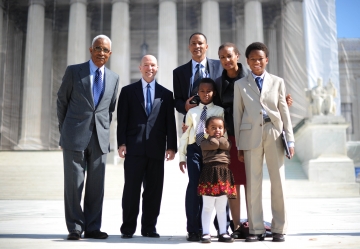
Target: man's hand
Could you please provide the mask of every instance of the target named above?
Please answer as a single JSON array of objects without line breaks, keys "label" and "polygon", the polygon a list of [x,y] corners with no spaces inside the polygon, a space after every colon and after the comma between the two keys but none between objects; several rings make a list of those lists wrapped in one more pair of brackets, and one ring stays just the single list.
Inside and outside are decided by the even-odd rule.
[{"label": "man's hand", "polygon": [[175,156],[175,152],[173,150],[169,149],[167,151],[166,149],[165,156],[166,161],[170,161],[173,160]]},{"label": "man's hand", "polygon": [[291,107],[293,103],[293,100],[290,94],[289,94],[287,95],[286,96],[286,102],[289,108],[290,107]]},{"label": "man's hand", "polygon": [[187,113],[188,111],[188,110],[192,108],[198,106],[195,104],[190,104],[190,101],[195,97],[193,96],[188,99],[187,100],[185,103],[185,109]]},{"label": "man's hand", "polygon": [[240,162],[244,162],[244,155],[243,150],[238,150],[238,159]]},{"label": "man's hand", "polygon": [[186,126],[185,123],[182,123],[182,132],[185,133],[188,128],[187,124]]},{"label": "man's hand", "polygon": [[121,145],[118,149],[118,153],[120,158],[125,158],[126,152],[126,146],[125,145]]},{"label": "man's hand", "polygon": [[294,147],[289,147],[290,157],[287,157],[290,159],[294,156],[295,152]]},{"label": "man's hand", "polygon": [[186,166],[186,162],[180,162],[179,165],[180,170],[184,173],[185,173]]}]

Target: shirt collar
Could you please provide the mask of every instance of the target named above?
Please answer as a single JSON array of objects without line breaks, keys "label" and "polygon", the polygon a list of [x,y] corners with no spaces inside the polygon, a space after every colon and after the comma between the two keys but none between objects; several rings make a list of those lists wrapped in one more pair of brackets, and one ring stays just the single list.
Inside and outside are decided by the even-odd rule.
[{"label": "shirt collar", "polygon": [[[214,106],[214,103],[212,102],[206,105],[207,106],[207,110],[208,109]],[[202,110],[205,105],[200,102],[199,105],[199,106]]]},{"label": "shirt collar", "polygon": [[150,88],[153,89],[155,89],[155,78],[152,82],[148,83],[142,78],[141,77],[142,87],[142,88],[146,88],[148,84],[150,84]]},{"label": "shirt collar", "polygon": [[[95,72],[98,68],[93,62],[90,58],[89,62],[90,68],[90,72],[91,74],[95,74]],[[104,71],[104,67],[106,66],[102,65],[104,66],[100,67],[100,71],[103,73]]]},{"label": "shirt collar", "polygon": [[263,81],[265,76],[266,70],[263,71],[265,72],[261,75],[259,76],[252,73],[254,72],[251,72],[252,75],[254,79],[257,79],[255,78],[260,77]]},{"label": "shirt collar", "polygon": [[[194,73],[196,70],[196,65],[199,64],[199,63],[192,59],[192,69]],[[202,59],[201,63],[200,61],[201,67],[201,68],[205,68],[207,61],[206,56],[203,61]]]}]

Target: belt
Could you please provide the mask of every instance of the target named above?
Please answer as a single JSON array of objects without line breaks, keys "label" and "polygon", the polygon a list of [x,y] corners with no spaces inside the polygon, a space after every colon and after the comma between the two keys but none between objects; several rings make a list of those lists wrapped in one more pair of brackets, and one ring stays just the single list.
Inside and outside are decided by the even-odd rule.
[{"label": "belt", "polygon": [[263,124],[268,123],[266,122],[271,122],[271,119],[268,117],[263,119]]}]

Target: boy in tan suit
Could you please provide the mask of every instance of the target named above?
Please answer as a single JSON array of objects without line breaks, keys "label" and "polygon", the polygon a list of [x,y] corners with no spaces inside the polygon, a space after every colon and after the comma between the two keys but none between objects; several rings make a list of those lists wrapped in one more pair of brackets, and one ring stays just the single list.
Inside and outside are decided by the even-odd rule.
[{"label": "boy in tan suit", "polygon": [[272,228],[273,238],[273,242],[281,242],[285,241],[284,234],[286,233],[287,225],[284,196],[283,190],[285,181],[284,162],[284,150],[281,138],[281,132],[285,130],[290,149],[290,159],[294,154],[294,137],[288,108],[285,98],[285,85],[283,79],[268,73],[265,69],[268,62],[268,49],[263,43],[255,42],[248,46],[245,53],[248,64],[251,70],[251,74],[235,82],[234,89],[234,123],[236,143],[238,151],[238,160],[245,162],[247,189],[248,215],[250,234],[245,241],[252,242],[263,240],[265,231],[263,223],[262,196],[262,177],[263,159],[265,155],[271,183]]}]

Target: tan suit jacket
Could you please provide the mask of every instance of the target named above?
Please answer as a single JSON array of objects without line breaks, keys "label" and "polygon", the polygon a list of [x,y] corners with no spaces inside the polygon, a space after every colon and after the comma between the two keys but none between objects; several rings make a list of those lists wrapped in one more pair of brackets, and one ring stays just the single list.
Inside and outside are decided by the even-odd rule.
[{"label": "tan suit jacket", "polygon": [[252,75],[251,74],[235,82],[234,89],[234,124],[237,150],[248,150],[256,148],[262,143],[263,124],[263,113],[262,108],[265,109],[279,136],[283,129],[285,130],[288,141],[295,141],[292,128],[289,111],[286,101],[285,94],[285,87],[283,79],[274,75],[265,72],[263,85],[261,94]]}]

